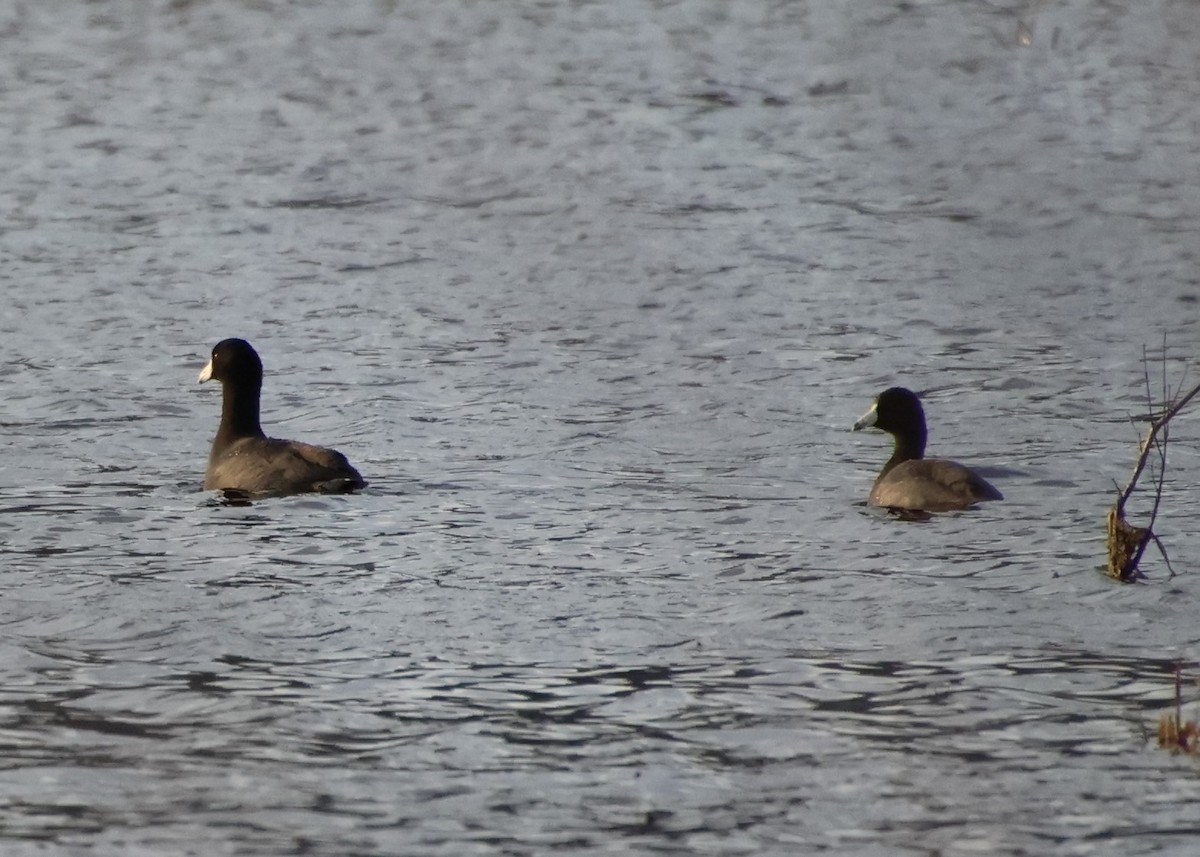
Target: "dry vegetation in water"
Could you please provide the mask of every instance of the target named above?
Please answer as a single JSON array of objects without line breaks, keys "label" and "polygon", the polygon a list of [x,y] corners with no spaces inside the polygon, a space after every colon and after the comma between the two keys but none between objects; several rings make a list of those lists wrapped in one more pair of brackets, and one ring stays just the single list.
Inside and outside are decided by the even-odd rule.
[{"label": "dry vegetation in water", "polygon": [[[1148,356],[1143,348],[1143,360],[1148,413],[1147,418],[1150,423],[1150,430],[1141,444],[1133,473],[1123,489],[1119,488],[1117,498],[1107,515],[1107,570],[1109,575],[1123,582],[1133,582],[1140,579],[1139,563],[1148,544],[1153,541],[1158,548],[1171,575],[1175,576],[1166,549],[1152,529],[1160,506],[1165,475],[1170,422],[1200,391],[1200,384],[1183,394],[1182,383],[1173,391],[1169,389],[1166,377],[1166,345],[1164,341],[1162,353],[1162,412],[1156,416],[1150,382]],[[1126,505],[1137,488],[1153,453],[1157,459],[1153,503],[1148,524],[1144,527],[1132,526],[1125,517]]]},{"label": "dry vegetation in water", "polygon": [[1173,712],[1164,714],[1160,717],[1158,729],[1158,740],[1160,748],[1166,749],[1173,753],[1183,753],[1191,755],[1200,754],[1200,728],[1195,720],[1183,721],[1181,693],[1182,677],[1182,665],[1176,665],[1175,674],[1175,707]]}]

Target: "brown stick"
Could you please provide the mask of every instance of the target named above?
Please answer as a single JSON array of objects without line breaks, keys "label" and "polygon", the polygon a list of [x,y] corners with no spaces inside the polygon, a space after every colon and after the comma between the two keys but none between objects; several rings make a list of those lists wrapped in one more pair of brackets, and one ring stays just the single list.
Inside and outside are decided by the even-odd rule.
[{"label": "brown stick", "polygon": [[1194,387],[1181,399],[1175,402],[1164,412],[1162,416],[1152,422],[1149,434],[1142,443],[1133,474],[1123,490],[1119,494],[1117,506],[1119,512],[1123,512],[1124,505],[1135,490],[1137,482],[1146,466],[1151,449],[1157,446],[1156,439],[1160,430],[1166,428],[1171,419],[1185,407],[1200,391],[1200,384]]},{"label": "brown stick", "polygon": [[[1139,454],[1134,470],[1124,489],[1118,489],[1118,497],[1108,515],[1108,570],[1111,575],[1125,582],[1131,582],[1139,578],[1138,565],[1148,544],[1153,541],[1159,550],[1171,576],[1175,575],[1164,545],[1153,530],[1161,504],[1170,431],[1169,423],[1200,391],[1200,383],[1180,398],[1183,380],[1171,395],[1166,376],[1166,344],[1164,340],[1162,391],[1164,411],[1157,419],[1151,419],[1150,431],[1140,445]],[[1125,517],[1125,507],[1147,465],[1151,450],[1158,452],[1159,463],[1149,524],[1144,528],[1130,526]],[[1146,351],[1143,346],[1144,377],[1150,417],[1153,413],[1153,404]]]}]

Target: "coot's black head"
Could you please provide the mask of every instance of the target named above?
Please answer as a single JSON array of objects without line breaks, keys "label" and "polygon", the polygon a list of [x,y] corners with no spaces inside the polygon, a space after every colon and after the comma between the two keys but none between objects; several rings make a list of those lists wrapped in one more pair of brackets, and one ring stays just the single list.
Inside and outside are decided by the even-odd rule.
[{"label": "coot's black head", "polygon": [[892,387],[879,394],[872,406],[852,427],[855,431],[870,427],[875,427],[891,434],[895,437],[901,459],[923,457],[927,435],[924,411],[918,396],[910,390],[902,387]]},{"label": "coot's black head", "polygon": [[923,434],[925,430],[925,416],[920,400],[917,395],[908,389],[900,387],[892,387],[879,394],[871,408],[854,426],[855,430],[872,426],[893,434],[906,435],[919,433]]},{"label": "coot's black head", "polygon": [[200,383],[213,379],[223,383],[256,388],[261,386],[263,370],[262,362],[253,347],[247,341],[237,338],[229,338],[220,342],[213,348],[210,361],[201,372],[198,379]]}]

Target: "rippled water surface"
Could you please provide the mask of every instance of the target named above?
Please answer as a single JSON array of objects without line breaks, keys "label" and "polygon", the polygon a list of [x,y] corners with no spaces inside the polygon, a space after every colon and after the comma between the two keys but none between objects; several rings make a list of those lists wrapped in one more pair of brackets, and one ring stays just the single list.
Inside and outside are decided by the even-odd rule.
[{"label": "rippled water surface", "polygon": [[[0,255],[4,455],[0,500],[0,850],[6,855],[778,854],[951,855],[1196,854],[1200,765],[1159,751],[1151,734],[1173,698],[1172,666],[1185,663],[1184,700],[1199,697],[1195,499],[1200,433],[1190,411],[1175,423],[1159,528],[1179,575],[1150,557],[1146,585],[1118,586],[1102,575],[1104,514],[1137,449],[1145,346],[1171,384],[1196,382],[1200,6],[1191,2],[547,2],[14,2],[0,10]],[[234,334],[254,341],[268,366],[263,408],[268,432],[338,446],[372,483],[362,495],[226,505],[199,489],[220,395],[194,380],[213,342]],[[978,464],[1008,499],[919,524],[879,516],[862,505],[887,439],[847,430],[878,391],[897,382],[926,392],[932,451]]]}]

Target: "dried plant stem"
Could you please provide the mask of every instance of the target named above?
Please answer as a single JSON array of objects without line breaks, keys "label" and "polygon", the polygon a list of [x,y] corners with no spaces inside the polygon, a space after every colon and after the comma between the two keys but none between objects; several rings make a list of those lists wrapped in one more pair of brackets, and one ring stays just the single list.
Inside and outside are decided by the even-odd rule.
[{"label": "dried plant stem", "polygon": [[[1168,387],[1165,375],[1166,348],[1164,343],[1162,392],[1165,409],[1161,415],[1151,421],[1150,430],[1140,446],[1139,453],[1132,475],[1123,489],[1119,489],[1117,498],[1108,515],[1108,573],[1119,580],[1130,582],[1139,578],[1138,565],[1147,545],[1153,541],[1158,548],[1172,577],[1174,573],[1163,543],[1152,530],[1160,508],[1165,475],[1170,422],[1200,391],[1200,383],[1181,397],[1182,385],[1171,392]],[[1152,452],[1158,455],[1158,472],[1154,483],[1155,493],[1149,524],[1145,527],[1133,527],[1125,518],[1125,507],[1147,466]],[[1152,404],[1147,356],[1143,348],[1143,359],[1147,397],[1151,408]]]},{"label": "dried plant stem", "polygon": [[1158,731],[1159,746],[1174,753],[1184,753],[1194,755],[1200,754],[1200,728],[1195,721],[1184,721],[1182,707],[1182,663],[1176,663],[1174,671],[1174,684],[1175,692],[1173,713],[1160,715]]}]

